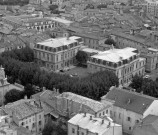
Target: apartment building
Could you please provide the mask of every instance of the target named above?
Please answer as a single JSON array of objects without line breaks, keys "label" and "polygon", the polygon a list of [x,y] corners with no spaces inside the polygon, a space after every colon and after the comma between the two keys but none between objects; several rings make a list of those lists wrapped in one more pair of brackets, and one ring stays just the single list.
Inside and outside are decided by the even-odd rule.
[{"label": "apartment building", "polygon": [[99,52],[98,54],[91,56],[87,63],[88,68],[91,73],[105,70],[113,71],[111,72],[115,73],[119,80],[119,85],[128,85],[131,81],[132,77],[137,74],[138,75],[144,75],[145,71],[145,58],[142,58],[138,56],[140,55],[137,49],[128,47],[127,48],[121,49],[114,49],[114,48],[110,50],[102,52]]},{"label": "apartment building", "polygon": [[122,135],[122,126],[115,123],[109,118],[107,117],[106,119],[98,118],[93,115],[86,113],[79,113],[81,114],[77,114],[72,118],[68,121],[68,135]]},{"label": "apartment building", "polygon": [[37,106],[34,102],[34,100],[24,99],[22,99],[15,102],[11,103],[10,103],[4,106],[3,110],[10,116],[12,117],[12,121],[18,126],[16,127],[24,127],[30,131],[33,133],[31,134],[41,133],[44,127],[44,113],[40,106]]},{"label": "apartment building", "polygon": [[135,125],[141,123],[143,119],[144,118],[151,114],[152,115],[157,115],[158,113],[157,107],[158,103],[158,101],[156,98],[145,95],[141,93],[139,93],[132,91],[121,89],[114,87],[112,87],[108,93],[104,96],[101,99],[102,103],[113,103],[113,109],[110,111],[111,117],[115,122],[123,126],[123,132],[125,132],[129,134],[132,134],[133,129]]},{"label": "apartment building", "polygon": [[142,58],[143,56],[146,60],[145,70],[148,72],[150,72],[156,69],[157,67],[158,69],[158,50],[153,48],[148,48],[147,51],[141,52],[140,56],[141,55]]},{"label": "apartment building", "polygon": [[146,9],[147,7],[147,12],[148,14],[153,16],[158,17],[158,1],[154,0],[146,0],[146,7],[147,5]]},{"label": "apartment building", "polygon": [[4,97],[6,93],[12,89],[16,89],[20,91],[23,91],[24,90],[24,86],[21,85],[16,83],[14,84],[10,84],[7,80],[7,78],[5,74],[4,68],[1,66],[0,69],[0,105],[2,105],[4,103],[5,99]]},{"label": "apartment building", "polygon": [[38,64],[47,68],[54,71],[61,70],[68,68],[74,64],[76,60],[75,61],[75,57],[76,55],[83,43],[81,38],[76,36],[72,36],[70,37],[69,36],[65,37],[57,38],[53,39],[49,39],[42,42],[37,43],[34,48],[34,52],[36,61]]}]

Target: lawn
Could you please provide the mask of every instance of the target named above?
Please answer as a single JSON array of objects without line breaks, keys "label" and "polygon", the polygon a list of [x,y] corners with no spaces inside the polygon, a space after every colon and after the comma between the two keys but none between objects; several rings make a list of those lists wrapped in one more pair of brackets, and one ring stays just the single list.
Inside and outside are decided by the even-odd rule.
[{"label": "lawn", "polygon": [[65,72],[65,74],[73,75],[75,74],[79,75],[77,76],[81,78],[88,76],[90,74],[87,68],[79,67],[75,67],[71,69],[70,70]]}]

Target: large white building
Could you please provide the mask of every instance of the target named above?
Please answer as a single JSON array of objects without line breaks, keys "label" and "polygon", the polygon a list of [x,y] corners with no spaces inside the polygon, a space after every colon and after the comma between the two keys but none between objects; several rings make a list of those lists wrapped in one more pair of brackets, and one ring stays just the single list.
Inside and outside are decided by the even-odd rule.
[{"label": "large white building", "polygon": [[122,135],[122,126],[114,123],[113,122],[110,118],[108,120],[108,116],[106,119],[98,118],[93,115],[86,113],[81,113],[76,115],[68,121],[68,135]]},{"label": "large white building", "polygon": [[141,93],[139,93],[132,91],[112,87],[108,93],[104,96],[100,99],[102,99],[102,103],[113,103],[113,107],[111,111],[110,110],[111,117],[115,122],[121,125],[122,125],[123,131],[129,134],[131,134],[135,125],[141,123],[143,119],[144,118],[151,114],[152,115],[156,115],[158,114],[158,110],[157,108],[158,104],[158,100],[156,98],[145,95]]},{"label": "large white building", "polygon": [[111,71],[115,73],[119,80],[119,85],[125,85],[130,83],[133,76],[137,74],[140,75],[144,75],[145,71],[145,58],[140,58],[139,55],[140,55],[137,49],[128,47],[127,48],[121,49],[114,49],[114,48],[107,51],[101,52],[98,53],[98,54],[91,56],[88,62],[87,61],[88,68],[90,71],[91,72],[96,72],[100,71],[107,70]]},{"label": "large white building", "polygon": [[37,63],[49,69],[54,71],[61,70],[65,68],[67,68],[71,66],[75,63],[75,57],[76,55],[83,43],[82,40],[82,38],[76,36],[72,36],[70,37],[69,36],[65,37],[57,38],[53,39],[49,39],[42,42],[37,43],[34,48],[34,52]]}]

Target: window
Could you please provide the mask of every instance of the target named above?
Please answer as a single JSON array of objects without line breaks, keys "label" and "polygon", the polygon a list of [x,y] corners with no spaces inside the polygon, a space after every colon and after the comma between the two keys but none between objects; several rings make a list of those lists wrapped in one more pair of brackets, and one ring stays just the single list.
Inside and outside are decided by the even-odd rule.
[{"label": "window", "polygon": [[101,113],[99,113],[99,117],[101,117]]},{"label": "window", "polygon": [[130,130],[133,128],[129,127],[129,131]]},{"label": "window", "polygon": [[82,134],[83,135],[84,135],[83,131]]},{"label": "window", "polygon": [[121,119],[121,113],[119,113],[119,119]]},{"label": "window", "polygon": [[112,115],[112,111],[110,109],[110,115]]},{"label": "window", "polygon": [[139,123],[139,120],[136,120],[135,123]]},{"label": "window", "polygon": [[42,124],[40,120],[39,123],[40,126]]},{"label": "window", "polygon": [[24,123],[24,122],[22,122],[21,124],[23,127]]},{"label": "window", "polygon": [[30,129],[28,128],[30,127],[26,126],[27,129]]},{"label": "window", "polygon": [[75,129],[73,127],[72,129],[72,133],[75,133]]},{"label": "window", "polygon": [[105,114],[103,111],[103,116]]},{"label": "window", "polygon": [[106,114],[108,114],[108,110],[106,110]]},{"label": "window", "polygon": [[114,117],[116,117],[116,112],[114,112]]},{"label": "window", "polygon": [[127,121],[129,121],[130,123],[131,119],[130,117],[129,117],[127,117]]},{"label": "window", "polygon": [[41,115],[39,115],[39,119],[41,119]]}]

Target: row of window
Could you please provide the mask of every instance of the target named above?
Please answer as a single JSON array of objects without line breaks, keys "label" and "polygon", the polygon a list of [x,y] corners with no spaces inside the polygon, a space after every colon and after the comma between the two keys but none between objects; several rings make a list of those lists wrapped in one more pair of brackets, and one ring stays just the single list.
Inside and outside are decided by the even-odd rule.
[{"label": "row of window", "polygon": [[[25,118],[21,124],[22,126],[29,123],[30,121],[30,123],[35,121],[35,117],[34,116],[31,120],[31,117],[28,121],[28,119],[25,120]],[[38,119],[41,119],[41,115],[37,116],[40,118]]]},{"label": "row of window", "polygon": [[74,57],[76,53],[75,54],[75,50],[72,50],[68,52],[64,52],[64,56],[63,58],[63,53],[62,53],[58,55],[58,54],[54,56],[50,54],[42,52],[36,51],[34,49],[34,54],[36,58],[40,59],[44,59],[48,61],[54,61],[55,57],[56,58],[56,62],[66,59]]},{"label": "row of window", "polygon": [[37,48],[48,51],[52,52],[56,52],[65,50],[78,46],[76,45],[80,45],[76,42],[74,42],[74,43],[63,46],[55,48],[50,47],[37,44],[36,46],[35,44],[35,48]]}]

